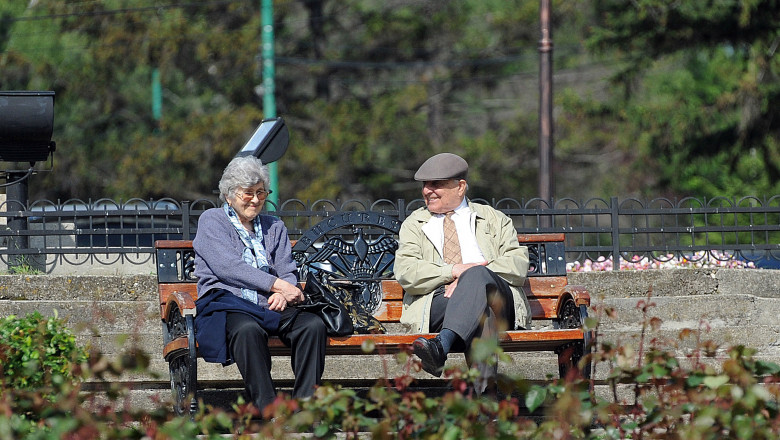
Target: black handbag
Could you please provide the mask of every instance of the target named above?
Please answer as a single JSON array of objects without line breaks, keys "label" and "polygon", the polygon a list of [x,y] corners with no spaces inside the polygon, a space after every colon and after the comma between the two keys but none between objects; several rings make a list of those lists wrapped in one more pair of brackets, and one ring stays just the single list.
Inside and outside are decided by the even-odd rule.
[{"label": "black handbag", "polygon": [[354,329],[351,317],[348,311],[344,305],[321,281],[311,270],[307,275],[306,283],[303,291],[305,298],[303,302],[294,306],[296,310],[295,314],[286,321],[283,326],[278,329],[279,332],[284,332],[286,328],[292,324],[300,311],[305,310],[316,314],[320,316],[325,324],[327,329],[327,334],[331,336],[344,336],[353,334]]},{"label": "black handbag", "polygon": [[386,332],[384,325],[379,320],[366,310],[362,303],[356,299],[363,292],[363,285],[349,281],[335,280],[324,278],[324,285],[335,294],[345,306],[351,318],[353,325],[355,334],[374,334]]}]

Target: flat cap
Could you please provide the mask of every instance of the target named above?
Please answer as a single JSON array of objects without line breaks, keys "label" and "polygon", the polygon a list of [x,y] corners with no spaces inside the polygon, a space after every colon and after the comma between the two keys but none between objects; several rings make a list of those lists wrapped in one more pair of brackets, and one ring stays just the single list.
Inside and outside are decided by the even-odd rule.
[{"label": "flat cap", "polygon": [[455,154],[449,153],[441,153],[433,156],[428,159],[422,164],[414,175],[414,179],[418,181],[428,181],[458,179],[465,179],[468,172],[468,163],[461,157]]}]

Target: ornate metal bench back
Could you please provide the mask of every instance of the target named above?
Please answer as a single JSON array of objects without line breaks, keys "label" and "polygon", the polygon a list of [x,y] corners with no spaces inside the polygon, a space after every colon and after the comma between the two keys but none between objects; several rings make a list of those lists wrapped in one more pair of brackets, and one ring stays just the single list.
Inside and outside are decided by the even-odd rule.
[{"label": "ornate metal bench back", "polygon": [[395,252],[398,247],[397,234],[401,223],[395,218],[372,212],[346,212],[325,219],[310,229],[293,247],[293,256],[299,268],[299,279],[304,280],[309,271],[338,280],[347,281],[359,291],[353,293],[353,299],[362,305],[369,313],[376,313],[382,301],[381,281],[393,279],[393,265]]}]

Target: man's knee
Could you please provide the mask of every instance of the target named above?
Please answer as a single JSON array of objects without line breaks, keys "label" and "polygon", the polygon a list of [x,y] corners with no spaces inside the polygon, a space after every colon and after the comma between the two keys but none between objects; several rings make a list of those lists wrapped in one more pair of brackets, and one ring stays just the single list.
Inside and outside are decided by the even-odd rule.
[{"label": "man's knee", "polygon": [[[495,285],[495,281],[490,270],[483,266],[474,266],[463,272],[459,278],[455,292],[457,292],[457,297],[464,301],[470,301],[478,297],[483,297],[485,292]],[[455,293],[452,298],[456,297]]]},{"label": "man's knee", "polygon": [[468,269],[461,274],[459,282],[467,282],[473,280],[480,280],[491,281],[492,279],[491,271],[486,267],[482,265],[477,265],[479,266],[474,266]]}]

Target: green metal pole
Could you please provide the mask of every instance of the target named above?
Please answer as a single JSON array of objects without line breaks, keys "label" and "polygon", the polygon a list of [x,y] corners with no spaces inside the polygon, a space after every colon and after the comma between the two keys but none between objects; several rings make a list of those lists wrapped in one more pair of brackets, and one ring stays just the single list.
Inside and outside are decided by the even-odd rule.
[{"label": "green metal pole", "polygon": [[162,116],[162,91],[159,68],[154,68],[152,72],[152,111],[153,119],[159,123]]},{"label": "green metal pole", "polygon": [[[264,118],[276,118],[275,91],[274,37],[273,26],[273,0],[261,0],[261,24],[262,46],[263,106]],[[273,204],[279,204],[278,177],[277,162],[269,163],[270,185],[270,189],[274,192],[268,197]],[[266,208],[273,210],[273,206],[270,205]]]}]

